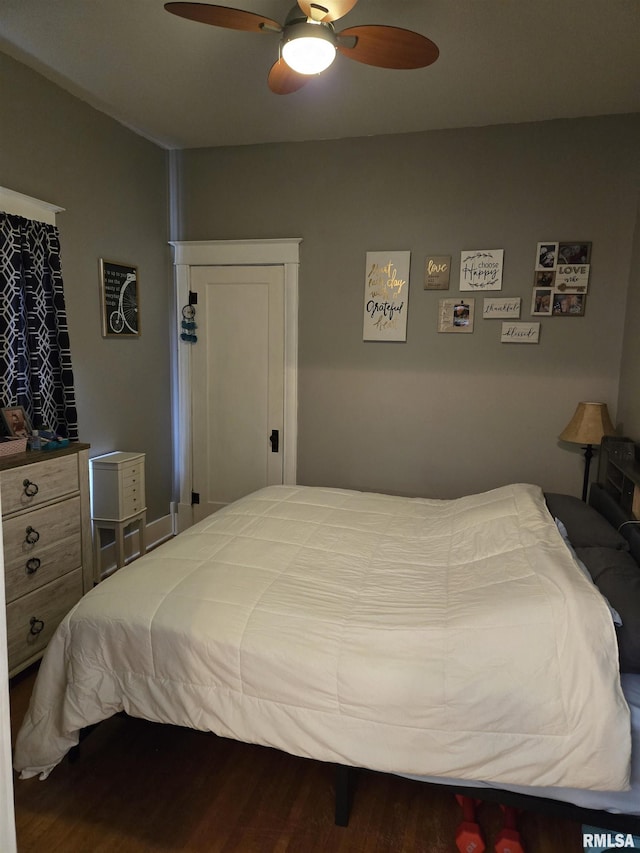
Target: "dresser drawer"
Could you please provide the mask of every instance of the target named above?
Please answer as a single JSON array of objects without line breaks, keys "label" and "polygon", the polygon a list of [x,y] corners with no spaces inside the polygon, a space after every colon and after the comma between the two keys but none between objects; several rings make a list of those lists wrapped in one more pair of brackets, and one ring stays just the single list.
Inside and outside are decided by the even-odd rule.
[{"label": "dresser drawer", "polygon": [[81,517],[80,496],[65,501],[5,520],[3,528],[5,568],[6,601],[11,602],[16,598],[54,580],[66,573],[79,567],[82,562]]},{"label": "dresser drawer", "polygon": [[78,569],[7,605],[7,632],[10,673],[30,658],[38,656],[46,647],[59,623],[80,598],[82,594],[82,571]]},{"label": "dresser drawer", "polygon": [[79,488],[78,465],[76,455],[70,455],[19,467],[0,472],[0,482],[2,497],[2,511],[4,516],[40,505],[76,492]]}]

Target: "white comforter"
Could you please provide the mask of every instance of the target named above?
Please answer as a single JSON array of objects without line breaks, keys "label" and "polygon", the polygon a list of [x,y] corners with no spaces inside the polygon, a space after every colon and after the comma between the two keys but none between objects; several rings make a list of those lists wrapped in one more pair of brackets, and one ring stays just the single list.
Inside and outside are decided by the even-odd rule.
[{"label": "white comforter", "polygon": [[151,720],[183,725],[317,759],[394,772],[520,784],[614,790],[627,788],[630,750],[629,713],[619,683],[615,633],[606,603],[577,567],[547,510],[539,487],[514,485],[451,501],[410,499],[324,488],[270,487],[240,500],[127,567],[92,590],[63,621],[47,651],[15,750],[15,767],[25,776],[48,773],[77,741],[79,729],[121,711]]}]

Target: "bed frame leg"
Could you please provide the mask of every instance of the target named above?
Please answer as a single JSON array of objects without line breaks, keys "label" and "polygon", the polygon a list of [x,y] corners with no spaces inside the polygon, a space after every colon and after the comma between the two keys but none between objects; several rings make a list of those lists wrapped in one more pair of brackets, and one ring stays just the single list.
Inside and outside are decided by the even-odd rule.
[{"label": "bed frame leg", "polygon": [[353,767],[341,765],[336,765],[335,788],[335,824],[344,827],[348,826],[353,792],[355,781],[356,771]]}]

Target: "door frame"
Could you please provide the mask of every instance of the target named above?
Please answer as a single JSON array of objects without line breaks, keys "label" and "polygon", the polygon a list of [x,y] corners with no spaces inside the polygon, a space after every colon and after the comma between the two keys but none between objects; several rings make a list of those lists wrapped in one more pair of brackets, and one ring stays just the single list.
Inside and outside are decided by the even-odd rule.
[{"label": "door frame", "polygon": [[194,524],[191,500],[192,482],[191,381],[191,347],[199,345],[184,343],[180,339],[183,306],[188,304],[192,267],[211,266],[260,266],[277,265],[284,268],[284,435],[281,444],[283,455],[283,484],[296,484],[297,468],[297,411],[298,331],[298,286],[300,245],[302,238],[281,239],[202,241],[169,241],[174,250],[175,286],[173,345],[174,359],[173,369],[174,391],[172,395],[173,457],[174,495],[178,498],[172,504],[174,532],[179,532]]}]

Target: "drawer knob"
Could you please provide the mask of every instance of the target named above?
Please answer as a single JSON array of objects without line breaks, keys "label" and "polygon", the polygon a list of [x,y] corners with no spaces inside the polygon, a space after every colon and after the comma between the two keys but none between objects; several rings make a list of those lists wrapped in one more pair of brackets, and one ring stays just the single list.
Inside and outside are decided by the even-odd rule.
[{"label": "drawer knob", "polygon": [[25,568],[27,574],[33,574],[40,568],[41,562],[40,558],[35,558],[31,557],[26,563]]},{"label": "drawer knob", "polygon": [[34,616],[30,621],[30,634],[36,636],[44,629],[45,625],[43,620],[39,619]]},{"label": "drawer knob", "polygon": [[26,479],[23,481],[24,493],[27,497],[32,497],[38,494],[39,488],[37,484]]},{"label": "drawer knob", "polygon": [[26,529],[26,534],[25,541],[29,544],[35,544],[39,540],[40,536],[39,532],[29,525]]}]

